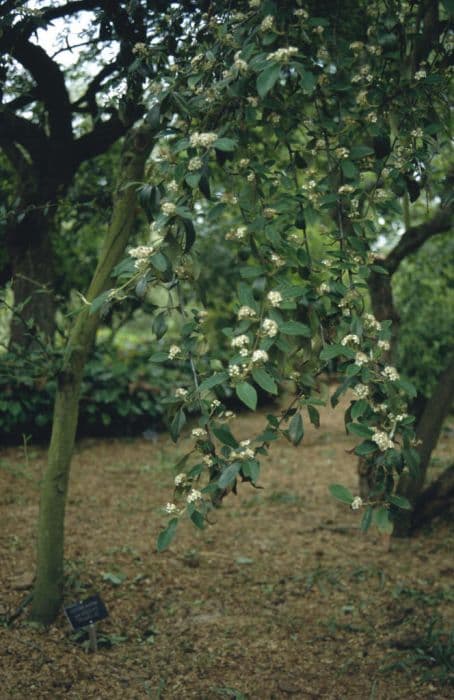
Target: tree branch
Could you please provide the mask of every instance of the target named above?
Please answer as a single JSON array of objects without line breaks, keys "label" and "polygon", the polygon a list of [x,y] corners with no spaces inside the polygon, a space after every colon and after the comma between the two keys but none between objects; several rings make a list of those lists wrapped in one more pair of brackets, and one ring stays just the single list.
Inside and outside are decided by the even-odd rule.
[{"label": "tree branch", "polygon": [[40,95],[48,112],[50,136],[58,141],[71,142],[73,138],[72,129],[72,117],[70,101],[63,74],[58,65],[48,55],[43,48],[32,43],[14,27],[4,30],[1,40],[2,48],[9,52],[11,56],[21,63],[24,68],[29,71],[38,86]]},{"label": "tree branch", "polygon": [[103,153],[117,140],[125,134],[130,126],[123,123],[115,113],[107,122],[101,122],[90,132],[77,139],[74,143],[74,157],[76,166],[85,161]]},{"label": "tree branch", "polygon": [[44,131],[37,125],[4,109],[0,109],[0,139],[3,141],[7,140],[13,143],[15,142],[21,144],[28,152],[34,162],[41,162],[46,153],[47,140]]},{"label": "tree branch", "polygon": [[441,208],[432,219],[417,226],[411,227],[403,234],[398,243],[381,263],[388,271],[391,276],[395,272],[404,258],[415,252],[432,236],[448,231],[452,225],[452,216],[453,212],[452,207]]}]

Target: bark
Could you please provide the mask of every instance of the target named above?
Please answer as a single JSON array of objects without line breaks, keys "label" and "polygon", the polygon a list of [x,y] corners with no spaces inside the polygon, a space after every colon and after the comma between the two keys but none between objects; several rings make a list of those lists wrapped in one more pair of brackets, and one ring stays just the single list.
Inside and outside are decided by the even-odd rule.
[{"label": "bark", "polygon": [[[86,306],[79,314],[69,337],[57,390],[47,468],[42,482],[38,534],[37,572],[32,605],[31,618],[43,624],[50,624],[58,614],[62,600],[64,575],[64,527],[65,509],[71,462],[77,426],[80,388],[86,362],[94,342],[99,319],[97,314],[92,314]],[[114,267],[122,257],[134,224],[136,205],[135,189],[127,184],[142,179],[145,163],[152,146],[152,133],[145,127],[132,132],[126,140],[120,163],[120,171],[112,218],[95,273],[86,296],[89,302],[111,286],[110,276]]]},{"label": "bark", "polygon": [[53,224],[52,217],[43,215],[41,208],[31,209],[15,226],[10,226],[7,235],[7,245],[9,252],[11,274],[15,308],[10,330],[10,349],[20,348],[22,352],[32,349],[36,343],[36,333],[44,335],[44,340],[52,343],[55,327],[55,274],[50,232]]},{"label": "bark", "polygon": [[454,465],[451,465],[427,488],[421,493],[416,502],[412,522],[412,531],[417,530],[433,521],[435,518],[440,516],[454,520]]},{"label": "bark", "polygon": [[418,450],[420,458],[420,462],[417,474],[411,475],[407,473],[403,475],[399,481],[397,491],[400,495],[405,496],[414,507],[413,512],[402,513],[396,525],[395,532],[396,536],[405,536],[410,534],[413,518],[418,520],[417,506],[426,478],[431,455],[438,441],[443,423],[449,412],[454,398],[454,357],[452,357],[447,367],[441,375],[436,388],[426,404],[416,429],[416,435],[420,443]]}]

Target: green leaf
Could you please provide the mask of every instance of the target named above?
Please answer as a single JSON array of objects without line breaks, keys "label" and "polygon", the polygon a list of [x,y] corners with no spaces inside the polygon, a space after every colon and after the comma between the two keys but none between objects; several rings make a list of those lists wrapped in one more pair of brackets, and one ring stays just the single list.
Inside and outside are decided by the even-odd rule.
[{"label": "green leaf", "polygon": [[167,271],[169,266],[169,262],[166,256],[159,252],[151,256],[150,262],[157,271],[163,272]]},{"label": "green leaf", "polygon": [[202,391],[208,390],[220,384],[221,384],[229,378],[228,372],[218,372],[203,381],[202,382],[199,387],[199,390]]},{"label": "green leaf", "polygon": [[355,353],[352,349],[347,347],[340,344],[333,344],[323,348],[320,354],[320,359],[325,361],[333,359],[339,356],[344,356],[352,360],[355,356]]},{"label": "green leaf", "polygon": [[392,534],[394,526],[389,513],[388,509],[384,507],[380,507],[374,511],[374,521],[379,531],[383,534]]},{"label": "green leaf", "polygon": [[168,353],[164,352],[158,352],[151,355],[150,360],[152,362],[156,363],[160,363],[164,362],[169,359]]},{"label": "green leaf", "polygon": [[220,489],[224,489],[231,485],[235,480],[240,470],[241,466],[241,462],[234,462],[226,468],[222,473],[218,481],[218,485]]},{"label": "green leaf", "polygon": [[230,138],[222,137],[214,141],[214,146],[217,150],[229,152],[230,151],[234,151],[237,145],[236,141]]},{"label": "green leaf", "polygon": [[354,421],[359,417],[363,415],[366,411],[368,407],[368,402],[364,399],[353,402],[351,410],[351,416]]},{"label": "green leaf", "polygon": [[311,337],[311,329],[306,325],[302,323],[295,321],[291,321],[279,324],[279,330],[283,333],[287,335],[302,336],[307,338]]},{"label": "green leaf", "polygon": [[350,157],[353,159],[361,159],[367,156],[374,154],[374,149],[368,146],[362,145],[354,146],[350,149]]},{"label": "green leaf", "polygon": [[170,434],[173,441],[177,442],[179,436],[186,422],[186,416],[184,411],[181,407],[175,415],[171,424],[170,429]]},{"label": "green leaf", "polygon": [[258,385],[263,389],[268,392],[272,394],[278,394],[278,388],[276,383],[274,379],[265,369],[261,368],[256,368],[252,370],[252,374],[253,378]]},{"label": "green leaf", "polygon": [[247,382],[242,382],[236,385],[235,390],[238,397],[246,406],[252,410],[255,410],[257,406],[257,393],[255,389],[252,385]]},{"label": "green leaf", "polygon": [[232,434],[229,427],[226,425],[217,425],[213,427],[213,432],[214,434],[220,442],[233,448],[238,448],[239,444]]},{"label": "green leaf", "polygon": [[355,179],[358,175],[358,170],[351,160],[341,160],[341,168],[344,176],[350,179]]},{"label": "green leaf", "polygon": [[320,428],[320,416],[319,411],[313,406],[308,404],[307,408],[310,421],[316,428]]},{"label": "green leaf", "polygon": [[288,430],[288,435],[292,443],[296,446],[300,443],[304,436],[304,427],[302,417],[300,413],[295,413],[290,422]]},{"label": "green leaf", "polygon": [[274,86],[279,77],[281,72],[281,68],[279,64],[272,64],[259,74],[257,78],[257,89],[259,96],[263,98]]},{"label": "green leaf", "polygon": [[401,496],[395,495],[390,495],[387,500],[394,505],[402,509],[407,510],[412,510],[412,506],[410,502],[405,498]]},{"label": "green leaf", "polygon": [[329,486],[329,490],[331,494],[334,498],[350,505],[353,501],[354,497],[350,490],[343,486],[338,484],[333,484]]},{"label": "green leaf", "polygon": [[373,433],[371,429],[366,425],[358,423],[348,423],[347,428],[350,433],[364,438],[368,438],[372,437]]},{"label": "green leaf", "polygon": [[195,241],[196,237],[196,232],[192,220],[187,218],[183,218],[182,220],[185,230],[185,236],[184,253],[188,253],[192,247]]},{"label": "green leaf", "polygon": [[108,290],[103,292],[92,301],[90,307],[89,314],[93,314],[102,309],[102,308],[106,303],[108,299],[109,293],[112,290]]},{"label": "green leaf", "polygon": [[250,460],[242,462],[241,470],[244,476],[250,478],[253,483],[256,483],[260,475],[260,463],[256,460]]},{"label": "green leaf", "polygon": [[354,453],[358,456],[366,456],[371,454],[377,451],[378,447],[374,442],[368,440],[363,442],[354,448]]},{"label": "green leaf", "polygon": [[199,511],[195,510],[191,513],[190,518],[191,520],[197,528],[202,529],[206,528],[205,527],[205,520],[203,516]]},{"label": "green leaf", "polygon": [[372,521],[373,509],[371,506],[368,506],[364,512],[361,522],[360,527],[361,531],[366,532],[367,532],[370,526]]},{"label": "green leaf", "polygon": [[178,523],[178,518],[173,518],[168,524],[166,528],[160,533],[157,539],[157,551],[160,552],[164,551],[167,548],[174,537],[175,536]]}]

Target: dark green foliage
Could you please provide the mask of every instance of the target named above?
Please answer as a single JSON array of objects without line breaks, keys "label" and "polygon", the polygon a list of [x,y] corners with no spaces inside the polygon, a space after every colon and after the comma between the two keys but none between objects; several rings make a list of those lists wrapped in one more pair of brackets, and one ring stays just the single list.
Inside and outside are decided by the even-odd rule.
[{"label": "dark green foliage", "polygon": [[[123,354],[119,351],[102,352],[98,350],[87,366],[82,388],[78,435],[113,436],[136,435],[147,429],[159,429],[163,427],[165,402],[169,397],[169,388],[176,385],[181,372],[151,363],[143,353]],[[10,443],[21,443],[24,435],[31,436],[33,440],[46,441],[50,434],[53,404],[57,384],[56,375],[57,357],[53,377],[49,366],[39,375],[33,372],[28,363],[13,356],[4,354],[0,360],[0,441]]]}]

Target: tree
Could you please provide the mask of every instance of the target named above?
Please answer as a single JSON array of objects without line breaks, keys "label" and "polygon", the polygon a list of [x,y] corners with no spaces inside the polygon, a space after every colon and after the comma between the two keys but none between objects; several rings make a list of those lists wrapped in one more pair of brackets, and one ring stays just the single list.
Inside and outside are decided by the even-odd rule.
[{"label": "tree", "polygon": [[[348,431],[362,439],[354,452],[372,458],[379,488],[367,502],[334,484],[332,494],[364,513],[361,526],[366,530],[373,519],[381,532],[391,532],[398,512],[410,504],[395,491],[401,474],[417,465],[413,420],[407,413],[406,397],[413,387],[386,361],[392,325],[364,312],[364,293],[370,273],[381,272],[372,249],[379,235],[379,217],[400,217],[399,199],[406,191],[413,197],[416,187],[430,191],[430,164],[435,152],[446,144],[445,72],[447,67],[447,12],[443,3],[425,2],[416,7],[401,3],[341,3],[307,4],[250,0],[231,10],[224,3],[196,4],[199,15],[188,13],[181,3],[167,8],[166,27],[179,21],[184,30],[154,84],[147,118],[159,132],[148,183],[140,189],[140,200],[151,222],[149,243],[130,249],[116,270],[117,282],[93,301],[93,312],[106,311],[130,294],[146,299],[158,286],[167,300],[168,315],[177,315],[182,339],[170,346],[164,336],[157,344],[151,361],[181,363],[192,371],[193,384],[176,388],[170,432],[176,441],[191,411],[199,414],[199,425],[192,431],[193,447],[177,466],[175,502],[167,504],[170,521],[157,540],[160,551],[169,544],[184,514],[203,529],[208,512],[243,480],[256,486],[260,475],[260,458],[281,435],[297,445],[303,440],[305,415],[318,426],[317,376],[335,359],[343,380],[332,401],[351,388],[355,398],[345,416]],[[197,238],[207,219],[218,224],[211,235],[225,238],[232,247],[237,284],[229,325],[222,332],[229,342],[227,361],[216,342],[210,348],[205,332],[203,303],[197,300]],[[73,334],[66,357],[74,372],[62,373],[44,495],[62,457],[61,494],[43,498],[40,549],[45,562],[52,562],[48,524],[54,516],[61,524],[77,413],[77,386],[88,343],[73,354]],[[275,396],[286,379],[296,383],[292,403],[278,415],[270,414],[261,434],[239,443],[229,425],[229,413],[216,392],[231,391],[251,411],[257,407],[258,389]],[[41,566],[34,601],[34,618],[49,622],[56,613],[61,597],[63,539],[56,548],[57,566]],[[154,45],[140,46],[141,71],[155,78]],[[313,230],[323,231],[323,251],[313,244]],[[74,329],[75,338],[87,320],[86,310]],[[65,419],[64,402],[71,404],[70,417]],[[97,283],[90,291],[89,301],[99,290]],[[45,603],[49,588],[52,592],[50,606]]]},{"label": "tree", "polygon": [[[67,192],[81,164],[107,151],[134,123],[144,112],[142,100],[144,73],[137,69],[137,52],[155,33],[161,36],[148,71],[154,76],[178,33],[171,35],[161,22],[166,3],[114,2],[107,0],[71,0],[60,5],[42,3],[39,9],[27,0],[11,0],[3,3],[0,12],[0,46],[3,56],[0,68],[0,148],[8,160],[15,182],[12,209],[7,212],[4,240],[9,255],[0,273],[0,284],[12,278],[15,303],[21,314],[12,319],[11,344],[25,345],[30,339],[30,332],[34,329],[52,339],[55,326],[55,287],[57,271],[52,239],[56,236],[56,216],[61,200]],[[59,46],[52,55],[41,43],[53,26],[61,30]],[[78,56],[73,66],[67,67],[68,56]],[[120,91],[121,99],[111,99]]]},{"label": "tree", "polygon": [[[159,539],[158,548],[166,546],[174,534],[180,516],[187,513],[200,528],[209,509],[241,480],[256,482],[259,474],[258,456],[281,434],[297,444],[303,438],[302,407],[317,424],[313,378],[334,358],[345,378],[332,400],[351,387],[355,397],[345,418],[350,432],[364,439],[355,451],[372,465],[376,490],[368,499],[362,523],[366,530],[373,518],[383,533],[392,531],[399,508],[410,509],[410,502],[396,490],[403,474],[417,471],[419,458],[404,395],[413,396],[414,388],[387,362],[393,333],[393,317],[383,322],[364,312],[364,288],[387,290],[377,279],[391,270],[374,258],[372,247],[379,236],[379,221],[407,220],[410,206],[424,190],[433,199],[438,182],[430,173],[430,164],[446,142],[447,8],[444,3],[426,2],[416,7],[378,2],[372,6],[326,3],[316,17],[297,3],[280,4],[251,2],[233,13],[213,11],[206,19],[205,34],[198,53],[162,86],[161,98],[178,89],[181,123],[168,132],[159,166],[161,186],[150,189],[148,203],[158,242],[140,257],[144,287],[156,283],[156,269],[165,271],[168,291],[178,285],[183,327],[182,343],[154,356],[189,363],[194,372],[194,388],[180,388],[171,430],[175,440],[196,404],[201,412],[200,427],[193,431],[194,449],[184,460],[185,471],[178,475],[176,495],[184,504],[169,503],[170,523]],[[212,219],[230,209],[228,239],[239,245],[238,321],[224,330],[233,348],[228,367],[216,351],[208,355],[200,313],[184,311],[184,281],[187,270],[173,258],[171,240],[181,235],[188,245],[188,214],[195,206],[200,221],[205,210]],[[241,446],[224,423],[226,414],[211,393],[216,386],[229,386],[250,410],[257,406],[257,386],[274,395],[282,379],[296,376],[297,396],[289,410],[270,419],[254,448]],[[447,207],[419,227],[410,227],[390,256],[390,266],[420,245],[423,239],[448,227],[452,211]],[[311,227],[322,225],[326,233],[326,259],[315,259],[311,247]],[[336,485],[332,492],[358,509],[364,502]],[[207,471],[208,482],[202,490],[193,488]],[[222,193],[221,203],[210,203],[214,189]],[[169,292],[169,307],[177,303]],[[199,202],[201,193],[209,203]],[[381,303],[375,293],[373,305]]]}]

